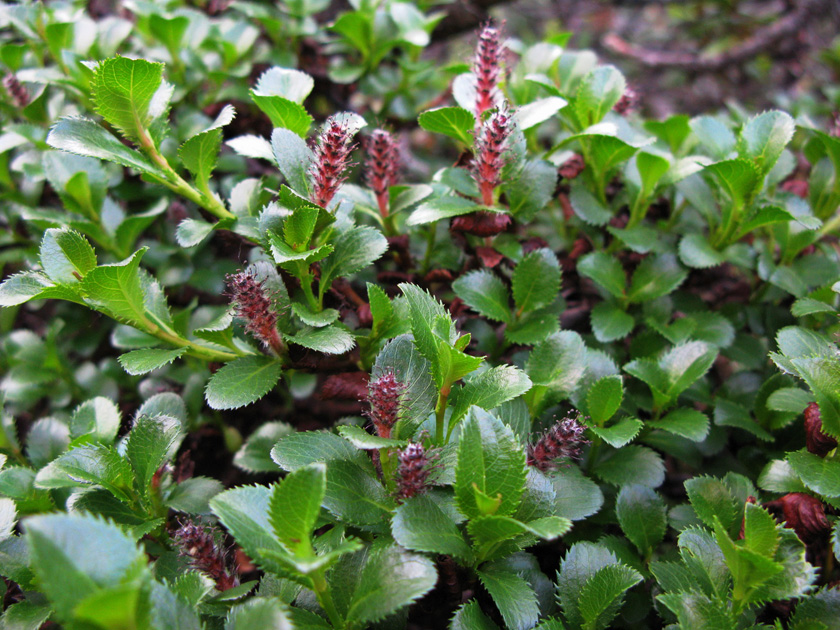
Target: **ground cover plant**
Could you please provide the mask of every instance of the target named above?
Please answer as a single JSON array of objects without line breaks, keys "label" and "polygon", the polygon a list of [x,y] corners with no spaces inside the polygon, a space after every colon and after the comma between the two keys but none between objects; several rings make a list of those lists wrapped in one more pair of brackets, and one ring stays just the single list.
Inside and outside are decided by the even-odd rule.
[{"label": "ground cover plant", "polygon": [[211,2],[191,4],[8,4],[0,12],[2,259],[0,318],[3,412],[0,428],[0,572],[7,587],[0,627],[12,629],[449,628],[453,629],[840,628],[840,456],[840,358],[837,342],[840,277],[840,127],[831,116],[834,91],[809,95],[794,112],[731,107],[694,116],[646,117],[622,70],[570,45],[572,33],[556,32],[535,40],[488,19],[462,42],[466,55],[433,39],[458,8],[431,2]]}]

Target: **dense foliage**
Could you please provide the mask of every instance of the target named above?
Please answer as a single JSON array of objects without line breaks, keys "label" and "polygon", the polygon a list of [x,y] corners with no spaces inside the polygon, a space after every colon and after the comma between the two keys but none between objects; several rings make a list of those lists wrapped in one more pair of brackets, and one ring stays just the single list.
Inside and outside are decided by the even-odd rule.
[{"label": "dense foliage", "polygon": [[567,45],[568,32],[528,44],[490,21],[479,30],[471,59],[442,64],[427,47],[447,7],[428,2],[354,1],[340,12],[321,0],[226,4],[212,0],[203,5],[128,3],[122,14],[95,15],[68,3],[4,5],[0,14],[0,63],[7,72],[1,93],[0,176],[3,281],[0,290],[4,406],[0,434],[0,573],[7,581],[3,628],[156,629],[569,628],[840,628],[837,560],[840,556],[840,363],[836,341],[840,303],[840,131],[817,104],[793,116],[778,110],[644,119],[621,71]]}]

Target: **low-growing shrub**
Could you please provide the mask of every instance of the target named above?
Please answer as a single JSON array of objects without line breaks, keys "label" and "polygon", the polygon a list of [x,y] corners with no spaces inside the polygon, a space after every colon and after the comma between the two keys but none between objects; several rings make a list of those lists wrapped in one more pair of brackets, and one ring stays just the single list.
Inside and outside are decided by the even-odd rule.
[{"label": "low-growing shrub", "polygon": [[[499,23],[482,26],[472,61],[439,68],[422,53],[443,14],[425,12],[425,3],[353,2],[324,28],[316,18],[329,2],[194,8],[132,5],[134,25],[118,15],[95,21],[63,5],[8,6],[0,59],[8,67],[0,161],[9,273],[1,287],[5,406],[0,437],[0,571],[9,585],[2,627],[251,629],[478,628],[838,628],[840,363],[836,341],[840,271],[840,135],[819,117],[774,111],[646,119],[637,113],[623,74],[588,51],[566,50],[567,34],[530,44],[506,36]],[[328,104],[355,85],[354,112]],[[322,65],[302,62],[316,41]]]}]

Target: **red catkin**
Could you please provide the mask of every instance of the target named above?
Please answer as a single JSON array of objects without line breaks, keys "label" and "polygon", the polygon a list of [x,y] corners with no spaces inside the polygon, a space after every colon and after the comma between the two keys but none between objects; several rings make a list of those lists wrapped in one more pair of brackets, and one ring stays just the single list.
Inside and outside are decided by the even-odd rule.
[{"label": "red catkin", "polygon": [[545,472],[557,468],[561,459],[576,459],[580,457],[582,445],[588,442],[583,437],[585,427],[575,418],[568,417],[558,422],[539,438],[539,440],[528,449],[527,464]]},{"label": "red catkin", "polygon": [[350,156],[356,145],[353,142],[353,135],[346,124],[334,118],[326,122],[319,136],[313,151],[313,160],[309,170],[309,174],[312,188],[311,193],[311,201],[324,208],[330,203],[341,185],[346,180],[346,171],[351,166]]},{"label": "red catkin", "polygon": [[399,462],[397,469],[397,494],[399,498],[406,499],[426,491],[428,478],[431,471],[430,460],[422,444],[416,443],[410,443],[400,453],[398,458]]},{"label": "red catkin", "polygon": [[479,121],[483,113],[495,107],[497,98],[500,69],[501,45],[499,29],[488,22],[482,29],[479,35],[473,67],[473,71],[476,76],[476,114]]},{"label": "red catkin", "polygon": [[29,102],[29,94],[27,90],[20,82],[17,78],[14,73],[8,73],[3,79],[3,85],[16,107],[21,108],[25,107]]},{"label": "red catkin", "polygon": [[376,197],[379,210],[384,219],[389,213],[389,199],[388,192],[390,187],[398,183],[401,166],[398,143],[390,133],[377,128],[370,136],[367,146],[367,158],[365,164],[365,178]]},{"label": "red catkin", "polygon": [[370,407],[368,414],[379,436],[385,438],[390,438],[392,429],[399,417],[402,405],[402,397],[405,391],[405,385],[397,379],[393,372],[388,372],[370,382],[368,389],[368,400]]},{"label": "red catkin", "polygon": [[508,142],[514,123],[511,115],[506,111],[499,111],[492,114],[480,127],[475,144],[475,156],[473,168],[473,174],[480,191],[482,203],[486,206],[491,206],[495,205],[494,190],[501,182],[501,172],[505,164],[505,155],[509,148]]},{"label": "red catkin", "polygon": [[229,560],[227,550],[218,542],[216,533],[208,526],[201,525],[191,521],[186,521],[181,523],[179,528],[173,533],[173,540],[181,555],[186,557],[193,568],[207,575],[214,580],[219,591],[225,591],[238,586],[239,582],[236,573]]},{"label": "red catkin", "polygon": [[286,346],[276,328],[278,315],[263,282],[256,279],[253,274],[245,271],[227,275],[228,293],[236,307],[236,315],[246,322],[246,330],[281,357],[286,353]]},{"label": "red catkin", "polygon": [[825,457],[828,453],[837,447],[838,443],[836,439],[822,432],[822,423],[820,409],[818,404],[814,402],[808,405],[804,412],[804,423],[806,438],[806,446],[808,451],[821,457]]}]

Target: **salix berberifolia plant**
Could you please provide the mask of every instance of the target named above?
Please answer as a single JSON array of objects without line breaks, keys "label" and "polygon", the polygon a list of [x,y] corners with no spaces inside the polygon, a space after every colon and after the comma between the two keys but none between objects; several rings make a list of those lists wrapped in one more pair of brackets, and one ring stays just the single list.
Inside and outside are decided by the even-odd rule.
[{"label": "salix berberifolia plant", "polygon": [[[385,84],[424,73],[418,55],[436,21],[408,2],[356,3],[331,24],[329,71],[312,76],[294,64],[294,38],[317,33],[317,3],[281,3],[282,21],[265,7],[240,5],[277,45],[271,65],[251,82],[215,92],[249,40],[241,22],[210,21],[216,29],[243,37],[198,64],[209,43],[186,12],[170,15],[137,6],[138,28],[165,38],[152,54],[113,57],[84,65],[87,90],[71,112],[62,98],[35,143],[2,181],[18,184],[19,221],[41,245],[13,260],[29,262],[0,286],[0,301],[25,322],[58,313],[45,330],[15,330],[3,340],[5,414],[0,427],[0,568],[20,589],[2,622],[36,627],[47,619],[69,627],[230,628],[259,626],[352,629],[417,625],[433,609],[435,628],[755,627],[762,622],[795,628],[830,626],[837,618],[836,574],[837,302],[836,136],[779,111],[646,120],[633,111],[623,75],[588,52],[564,49],[566,35],[527,46],[491,23],[480,30],[473,62],[452,65],[451,101],[441,79],[413,86]],[[94,334],[62,323],[85,309],[105,315]],[[354,97],[332,109],[323,98],[344,94],[334,82],[362,77]],[[411,102],[435,102],[409,131],[404,115]],[[37,92],[26,81],[8,85],[9,104]],[[44,171],[51,195],[15,176]],[[188,108],[236,94],[200,115]],[[103,563],[91,540],[103,541],[111,560]],[[174,85],[209,85],[201,94],[170,87]]]}]

